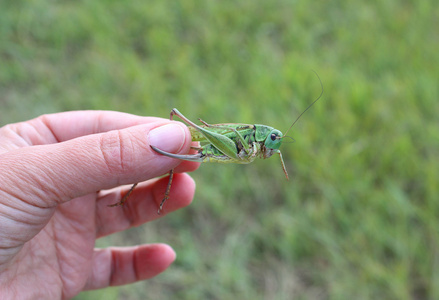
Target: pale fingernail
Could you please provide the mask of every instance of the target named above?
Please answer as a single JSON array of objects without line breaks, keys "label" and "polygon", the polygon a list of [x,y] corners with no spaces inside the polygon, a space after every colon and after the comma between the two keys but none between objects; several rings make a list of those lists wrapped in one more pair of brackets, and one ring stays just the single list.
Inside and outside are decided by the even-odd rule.
[{"label": "pale fingernail", "polygon": [[174,124],[168,124],[163,126],[155,128],[149,132],[148,138],[149,144],[158,148],[161,150],[172,153],[178,153],[184,145],[185,141],[185,132],[181,125]]}]

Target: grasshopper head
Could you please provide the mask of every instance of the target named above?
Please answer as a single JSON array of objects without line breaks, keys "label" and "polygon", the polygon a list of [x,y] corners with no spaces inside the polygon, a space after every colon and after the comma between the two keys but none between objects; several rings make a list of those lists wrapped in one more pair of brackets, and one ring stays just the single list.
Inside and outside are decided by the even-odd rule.
[{"label": "grasshopper head", "polygon": [[265,147],[269,149],[276,149],[276,150],[280,148],[282,141],[283,133],[276,129],[273,129],[269,134],[266,139],[264,145],[265,143]]}]

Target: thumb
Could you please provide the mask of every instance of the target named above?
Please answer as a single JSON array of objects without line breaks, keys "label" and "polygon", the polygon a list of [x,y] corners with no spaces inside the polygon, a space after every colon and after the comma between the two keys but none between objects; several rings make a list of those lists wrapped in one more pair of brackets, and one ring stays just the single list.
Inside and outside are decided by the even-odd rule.
[{"label": "thumb", "polygon": [[0,191],[6,191],[6,194],[31,203],[38,206],[48,207],[103,189],[111,188],[119,185],[143,181],[164,174],[178,165],[181,161],[160,155],[151,149],[151,144],[165,151],[175,153],[186,153],[190,150],[191,138],[189,130],[183,123],[172,121],[161,121],[161,122],[145,124],[98,134],[84,136],[56,144],[26,147],[5,153],[0,156]]}]

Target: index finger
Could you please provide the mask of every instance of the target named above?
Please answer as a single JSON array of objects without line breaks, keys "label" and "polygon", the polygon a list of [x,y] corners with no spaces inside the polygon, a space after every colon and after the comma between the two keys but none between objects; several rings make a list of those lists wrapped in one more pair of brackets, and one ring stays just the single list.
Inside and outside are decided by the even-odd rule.
[{"label": "index finger", "polygon": [[[60,142],[91,134],[101,133],[113,130],[117,130],[143,124],[158,122],[169,123],[168,119],[156,117],[149,117],[139,116],[127,113],[112,111],[72,111],[43,115],[30,121],[37,130],[40,135],[38,139],[43,144],[54,142]],[[184,161],[176,168],[176,172],[184,172],[196,170],[199,164],[191,162]],[[41,144],[35,142],[37,140],[34,136],[23,137],[28,140],[29,144]],[[28,132],[23,132],[23,134],[34,134],[33,130]],[[50,138],[47,134],[51,135]]]},{"label": "index finger", "polygon": [[154,122],[167,121],[166,119],[154,117],[146,117],[125,113],[113,111],[73,111],[69,112],[66,112],[44,115],[30,121],[37,126],[46,126],[50,131],[58,142],[69,140],[78,137],[86,135],[99,133],[126,128],[137,125],[145,124]]}]

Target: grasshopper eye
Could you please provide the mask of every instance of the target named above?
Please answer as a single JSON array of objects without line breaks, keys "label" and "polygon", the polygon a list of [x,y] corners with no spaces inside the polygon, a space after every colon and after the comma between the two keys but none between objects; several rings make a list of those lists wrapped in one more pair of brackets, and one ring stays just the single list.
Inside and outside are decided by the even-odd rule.
[{"label": "grasshopper eye", "polygon": [[271,138],[272,141],[275,141],[277,137],[277,135],[273,133],[272,133],[270,138]]}]

